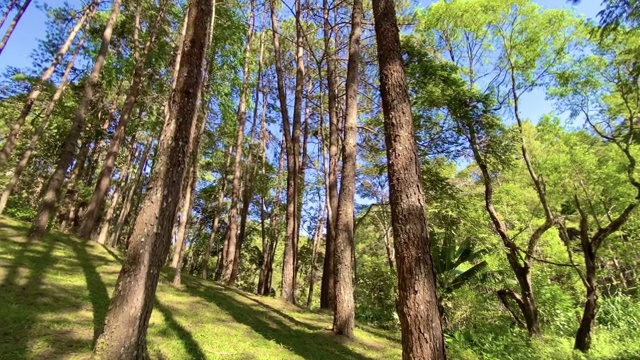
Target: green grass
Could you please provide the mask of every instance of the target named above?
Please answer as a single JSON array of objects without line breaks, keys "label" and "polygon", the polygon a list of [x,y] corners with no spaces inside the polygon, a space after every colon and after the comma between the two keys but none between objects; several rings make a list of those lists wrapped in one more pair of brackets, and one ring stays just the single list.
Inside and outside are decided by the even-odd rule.
[{"label": "green grass", "polygon": [[[374,329],[357,328],[355,340],[346,340],[331,333],[331,315],[306,311],[275,299],[256,296],[187,275],[183,276],[183,286],[177,289],[170,285],[170,270],[165,270],[162,274],[148,331],[149,354],[156,359],[356,359],[393,359],[402,356],[397,335]],[[89,359],[93,342],[102,325],[119,270],[122,254],[92,242],[83,242],[67,235],[52,233],[40,242],[27,242],[25,235],[28,228],[25,224],[0,217],[0,359]]]}]

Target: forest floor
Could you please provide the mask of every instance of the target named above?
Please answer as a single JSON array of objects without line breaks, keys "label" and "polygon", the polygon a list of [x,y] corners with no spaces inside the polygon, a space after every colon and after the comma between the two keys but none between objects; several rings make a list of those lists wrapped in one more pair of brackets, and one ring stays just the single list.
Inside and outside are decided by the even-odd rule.
[{"label": "forest floor", "polygon": [[[398,335],[374,329],[356,329],[356,340],[346,340],[332,334],[330,314],[306,311],[273,298],[260,297],[184,274],[181,288],[174,288],[170,282],[172,271],[167,269],[162,272],[148,332],[149,355],[158,359],[356,359],[393,359],[402,356]],[[89,357],[94,339],[102,325],[121,265],[122,254],[94,242],[83,242],[73,237],[58,233],[51,233],[41,242],[28,242],[26,238],[28,225],[0,216],[0,359],[85,359]]]}]

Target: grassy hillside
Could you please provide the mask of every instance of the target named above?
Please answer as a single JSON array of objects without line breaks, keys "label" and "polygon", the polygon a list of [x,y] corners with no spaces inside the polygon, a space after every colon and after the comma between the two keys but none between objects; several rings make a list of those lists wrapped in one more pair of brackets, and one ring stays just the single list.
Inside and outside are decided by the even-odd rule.
[{"label": "grassy hillside", "polygon": [[[357,359],[391,359],[400,357],[401,351],[395,334],[388,334],[372,329],[368,331],[356,329],[357,339],[349,342],[330,333],[331,319],[329,315],[306,312],[272,298],[258,297],[187,275],[183,276],[183,285],[179,290],[170,285],[170,273],[166,270],[162,275],[148,332],[149,354],[157,359]],[[93,340],[103,322],[113,288],[120,268],[121,254],[93,242],[84,242],[68,236],[56,233],[49,235],[41,242],[26,242],[27,225],[0,217],[0,331],[0,359],[84,359],[89,357]]]}]

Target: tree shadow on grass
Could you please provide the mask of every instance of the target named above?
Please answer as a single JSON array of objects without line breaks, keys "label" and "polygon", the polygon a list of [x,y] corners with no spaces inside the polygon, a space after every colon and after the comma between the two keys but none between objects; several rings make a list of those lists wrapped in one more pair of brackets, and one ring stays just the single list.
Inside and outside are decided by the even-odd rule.
[{"label": "tree shadow on grass", "polygon": [[0,301],[3,305],[0,311],[0,322],[2,326],[0,332],[0,353],[8,358],[17,359],[29,357],[29,335],[30,331],[38,321],[39,317],[45,313],[68,310],[69,306],[78,305],[70,301],[59,302],[53,299],[65,298],[63,295],[42,289],[44,277],[53,264],[54,260],[52,254],[56,245],[54,241],[37,242],[17,241],[9,238],[17,235],[10,232],[7,228],[21,231],[27,227],[19,227],[7,224],[3,221],[0,225],[0,241],[5,242],[5,248],[9,248],[8,242],[17,243],[19,247],[16,251],[10,250],[13,254],[13,258],[4,275],[4,280],[0,287]]},{"label": "tree shadow on grass", "polygon": [[66,241],[74,251],[82,269],[86,281],[93,310],[93,337],[92,348],[94,345],[99,335],[101,334],[109,303],[110,298],[105,284],[102,280],[101,275],[97,272],[96,267],[86,249],[88,245],[86,241],[82,242],[70,240],[67,237]]},{"label": "tree shadow on grass", "polygon": [[[287,324],[288,318],[283,318],[279,313],[274,313],[271,307],[261,305],[257,307],[246,305],[224,291],[216,290],[199,285],[196,280],[185,281],[186,291],[190,294],[201,298],[215,305],[232,316],[236,321],[249,327],[266,339],[274,341],[284,346],[305,359],[316,359],[320,360],[331,359],[342,359],[365,360],[369,358],[355,352],[344,345],[330,333],[319,331],[307,331],[295,328]],[[302,322],[302,326],[310,330],[307,325]]]},{"label": "tree shadow on grass", "polygon": [[206,359],[206,356],[201,348],[195,340],[189,331],[188,331],[177,322],[174,317],[169,308],[165,306],[156,299],[155,302],[154,309],[156,309],[163,315],[165,322],[170,329],[174,332],[184,345],[191,359]]},{"label": "tree shadow on grass", "polygon": [[[0,218],[0,247],[5,255],[0,261],[0,274],[4,273],[4,279],[0,287],[0,301],[3,305],[0,311],[0,358],[17,359],[33,357],[44,358],[57,358],[74,353],[90,351],[92,344],[88,341],[82,325],[77,324],[89,319],[81,314],[87,308],[85,302],[87,290],[93,313],[93,330],[94,340],[101,330],[109,302],[109,297],[106,286],[97,270],[96,263],[110,264],[111,258],[89,253],[86,248],[91,245],[55,232],[47,233],[41,241],[29,241],[25,237],[28,228]],[[80,268],[83,273],[86,284],[80,285],[77,281]],[[54,251],[72,252],[73,256],[53,255]],[[49,272],[53,278],[46,280]]]},{"label": "tree shadow on grass", "polygon": [[300,321],[289,315],[280,310],[273,307],[264,302],[252,297],[241,291],[234,288],[229,287],[225,287],[225,290],[232,291],[241,296],[249,300],[250,300],[276,314],[290,322],[294,323],[297,326],[304,327],[310,330],[318,331],[319,330],[330,330],[332,329],[327,329],[320,326],[316,326]]}]

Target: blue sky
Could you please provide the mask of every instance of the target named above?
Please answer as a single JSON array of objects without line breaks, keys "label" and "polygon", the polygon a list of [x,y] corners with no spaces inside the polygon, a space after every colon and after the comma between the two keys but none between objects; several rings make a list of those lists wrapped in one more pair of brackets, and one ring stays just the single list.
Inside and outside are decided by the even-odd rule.
[{"label": "blue sky", "polygon": [[[0,57],[0,73],[8,66],[22,66],[31,64],[30,55],[36,44],[35,39],[44,37],[45,31],[45,21],[46,17],[43,11],[37,6],[44,2],[53,7],[62,5],[64,0],[39,0],[33,2],[30,7],[25,13],[13,34],[8,44]],[[585,14],[587,18],[594,18],[600,8],[600,0],[582,0],[579,6],[577,6],[578,12]],[[569,7],[567,1],[563,0],[538,0],[537,2],[546,7]],[[422,6],[427,6],[434,1],[425,0],[418,2]],[[67,0],[70,4],[75,5],[79,4],[81,0]],[[0,29],[4,33],[5,29]]]}]

